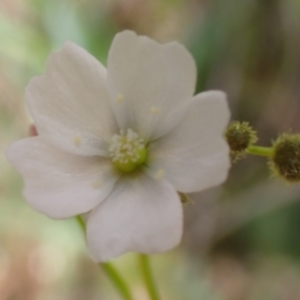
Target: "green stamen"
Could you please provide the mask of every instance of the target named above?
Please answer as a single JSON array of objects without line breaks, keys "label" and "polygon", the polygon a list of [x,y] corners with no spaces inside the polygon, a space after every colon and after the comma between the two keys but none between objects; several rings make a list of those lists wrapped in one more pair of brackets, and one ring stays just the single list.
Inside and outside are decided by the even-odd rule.
[{"label": "green stamen", "polygon": [[136,169],[146,162],[147,158],[147,150],[143,139],[139,137],[139,135],[131,129],[127,129],[126,131],[122,130],[121,129],[120,134],[116,134],[112,137],[109,149],[113,164],[118,170],[126,173],[134,171]]},{"label": "green stamen", "polygon": [[143,148],[136,150],[136,154],[140,157],[135,161],[129,160],[125,162],[123,161],[115,160],[113,163],[116,168],[121,171],[126,173],[134,171],[135,169],[145,163],[147,158],[147,150],[144,146]]}]

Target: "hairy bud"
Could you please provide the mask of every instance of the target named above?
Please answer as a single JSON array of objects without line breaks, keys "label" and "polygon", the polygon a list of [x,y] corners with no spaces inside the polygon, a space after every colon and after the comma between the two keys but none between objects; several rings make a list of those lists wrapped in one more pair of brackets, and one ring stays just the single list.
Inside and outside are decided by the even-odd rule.
[{"label": "hairy bud", "polygon": [[230,153],[232,161],[236,161],[237,160],[245,155],[248,148],[257,142],[258,138],[257,137],[256,130],[255,132],[251,126],[250,126],[248,122],[243,122],[235,121],[231,123],[226,132],[226,138],[229,145],[231,151]]},{"label": "hairy bud", "polygon": [[273,145],[273,156],[271,157],[270,164],[271,169],[275,175],[279,176],[285,179],[286,181],[295,183],[296,182],[300,182],[300,134],[288,134],[286,133],[279,136]]}]

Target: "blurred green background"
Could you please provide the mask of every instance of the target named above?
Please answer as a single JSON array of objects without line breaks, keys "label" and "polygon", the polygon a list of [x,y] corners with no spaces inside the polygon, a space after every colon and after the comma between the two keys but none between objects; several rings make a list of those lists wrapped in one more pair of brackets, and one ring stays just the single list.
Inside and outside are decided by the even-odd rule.
[{"label": "blurred green background", "polygon": [[[21,194],[22,182],[20,177],[6,161],[5,150],[12,142],[28,135],[31,121],[25,109],[24,89],[31,77],[44,72],[45,62],[50,52],[58,48],[68,39],[81,45],[105,64],[112,39],[116,33],[124,29],[131,29],[162,42],[177,40],[186,45],[196,60],[198,69],[197,91],[219,88],[228,94],[233,119],[249,121],[258,132],[260,145],[268,146],[282,131],[300,132],[300,0],[121,0],[0,0],[0,300],[69,300],[120,299],[108,281],[90,259],[85,247],[84,237],[75,220],[57,221],[51,220],[33,211],[25,202]],[[165,300],[274,300],[296,300],[300,298],[300,188],[270,177],[264,158],[250,157],[233,165],[228,181],[222,186],[192,196],[194,203],[185,206],[185,234],[181,246],[170,253],[152,257],[154,270]],[[133,287],[138,300],[147,300],[134,254],[128,254],[117,260],[116,264]]]}]

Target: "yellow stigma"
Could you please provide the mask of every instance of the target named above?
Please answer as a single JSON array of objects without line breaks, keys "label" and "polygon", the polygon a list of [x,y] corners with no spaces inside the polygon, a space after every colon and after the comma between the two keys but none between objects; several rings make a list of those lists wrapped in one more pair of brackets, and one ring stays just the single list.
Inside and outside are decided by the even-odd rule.
[{"label": "yellow stigma", "polygon": [[127,129],[127,131],[121,130],[120,134],[116,134],[112,137],[109,149],[110,155],[112,159],[114,166],[119,170],[126,173],[131,172],[146,162],[147,156],[147,150],[144,143],[143,139],[139,137],[137,133],[136,133],[131,129]]}]

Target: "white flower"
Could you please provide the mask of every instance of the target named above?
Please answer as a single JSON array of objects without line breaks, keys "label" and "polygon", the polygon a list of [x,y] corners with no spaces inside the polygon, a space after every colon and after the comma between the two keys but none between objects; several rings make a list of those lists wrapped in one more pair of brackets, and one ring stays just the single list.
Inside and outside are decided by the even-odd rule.
[{"label": "white flower", "polygon": [[24,195],[30,205],[36,210],[53,218],[67,218],[89,212],[87,219],[87,244],[92,257],[98,261],[105,261],[129,251],[148,253],[168,251],[181,241],[183,220],[182,206],[177,191],[188,193],[202,190],[221,183],[225,180],[229,167],[229,149],[222,135],[229,119],[229,112],[224,93],[217,91],[204,92],[193,97],[196,80],[196,68],[193,59],[186,49],[176,42],[161,45],[144,36],[138,36],[130,31],[124,31],[115,37],[109,53],[107,69],[86,51],[71,42],[65,43],[62,49],[50,56],[45,75],[36,77],[30,82],[26,92],[28,108],[35,122],[39,136],[21,140],[12,145],[8,151],[8,158],[23,176],[25,183]]}]

